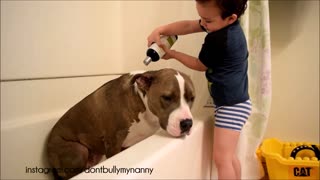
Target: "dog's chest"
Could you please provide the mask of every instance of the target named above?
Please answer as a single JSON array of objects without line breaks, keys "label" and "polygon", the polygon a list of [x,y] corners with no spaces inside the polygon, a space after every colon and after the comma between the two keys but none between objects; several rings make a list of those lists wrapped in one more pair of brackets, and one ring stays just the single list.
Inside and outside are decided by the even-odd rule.
[{"label": "dog's chest", "polygon": [[129,129],[129,132],[127,136],[122,145],[122,147],[129,147],[135,144],[152,135],[157,132],[160,128],[158,117],[157,117],[153,114],[147,109],[148,110],[142,113],[139,113],[138,118],[139,116],[139,123],[138,121],[134,121],[131,125]]}]

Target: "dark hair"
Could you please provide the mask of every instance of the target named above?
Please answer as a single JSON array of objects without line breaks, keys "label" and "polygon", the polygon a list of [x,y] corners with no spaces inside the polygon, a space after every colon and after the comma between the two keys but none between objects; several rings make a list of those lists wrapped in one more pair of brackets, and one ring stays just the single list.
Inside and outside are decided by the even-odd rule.
[{"label": "dark hair", "polygon": [[236,14],[238,18],[242,15],[243,15],[247,7],[247,0],[195,0],[200,3],[204,3],[211,2],[211,1],[215,3],[221,11],[221,15],[222,19],[225,19],[227,17],[233,15],[231,14]]}]

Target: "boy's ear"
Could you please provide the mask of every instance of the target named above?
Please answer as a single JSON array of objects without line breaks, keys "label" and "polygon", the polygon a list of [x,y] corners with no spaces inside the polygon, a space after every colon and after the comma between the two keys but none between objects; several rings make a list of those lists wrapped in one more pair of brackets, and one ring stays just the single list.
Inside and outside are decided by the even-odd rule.
[{"label": "boy's ear", "polygon": [[229,25],[235,22],[237,19],[238,18],[236,14],[234,14],[230,15],[228,18],[227,16],[228,23]]}]

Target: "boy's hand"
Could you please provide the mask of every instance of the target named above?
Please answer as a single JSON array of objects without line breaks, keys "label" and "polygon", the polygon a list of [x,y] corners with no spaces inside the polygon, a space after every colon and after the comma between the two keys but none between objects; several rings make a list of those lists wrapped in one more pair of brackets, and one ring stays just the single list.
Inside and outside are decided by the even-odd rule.
[{"label": "boy's hand", "polygon": [[162,44],[163,45],[158,46],[161,48],[165,51],[165,55],[161,58],[166,60],[174,58],[173,53],[174,55],[175,50],[170,49],[166,47],[166,46]]},{"label": "boy's hand", "polygon": [[152,43],[155,43],[159,46],[163,45],[163,44],[160,39],[161,34],[160,29],[161,28],[158,28],[156,29],[149,35],[147,39],[148,43],[148,47],[150,47]]},{"label": "boy's hand", "polygon": [[148,43],[148,47],[149,47],[153,44],[151,43],[156,43],[158,46],[164,50],[166,54],[160,59],[163,59],[167,60],[173,58],[173,54],[175,51],[168,48],[164,45],[160,39],[161,35],[164,35],[160,32],[162,32],[162,27],[159,27],[157,28],[149,35],[147,39]]}]

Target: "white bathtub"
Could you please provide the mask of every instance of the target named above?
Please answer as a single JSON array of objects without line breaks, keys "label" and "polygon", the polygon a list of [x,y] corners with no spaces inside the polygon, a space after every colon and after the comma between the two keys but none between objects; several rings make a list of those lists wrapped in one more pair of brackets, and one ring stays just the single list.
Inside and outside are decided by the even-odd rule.
[{"label": "white bathtub", "polygon": [[[211,165],[211,136],[211,126],[210,121],[203,121],[195,120],[195,124],[191,135],[184,138],[175,138],[169,137],[165,131],[161,131],[115,156],[100,163],[91,170],[77,176],[73,179],[90,179],[94,178],[101,179],[130,179],[134,178],[141,179],[210,179]],[[105,168],[103,173],[103,168]]]},{"label": "white bathtub", "polygon": [[[109,76],[107,77],[98,77],[74,78],[10,82],[1,82],[1,179],[52,179],[52,175],[47,173],[48,167],[45,154],[45,144],[47,136],[56,121],[73,105],[105,82],[118,76]],[[173,138],[168,136],[165,131],[160,131],[154,135],[114,156],[100,163],[90,171],[94,173],[83,173],[73,178],[82,179],[115,179],[142,178],[151,179],[155,178],[160,179],[166,178],[173,179],[210,179],[211,172],[212,134],[212,121],[206,119],[206,114],[202,117],[196,115],[191,135],[184,138]],[[125,168],[137,171],[152,168],[153,172],[137,173],[118,173],[109,171],[116,168],[123,170]],[[97,172],[105,167],[104,171]]]},{"label": "white bathtub", "polygon": [[[89,171],[78,175],[74,179],[113,179],[144,178],[151,179],[155,178],[160,179],[166,178],[181,179],[209,179],[211,170],[211,146],[212,121],[195,120],[191,135],[183,138],[173,138],[167,135],[165,131],[161,131],[139,143],[106,160],[102,162]],[[51,174],[46,174],[47,163],[44,148],[46,136],[55,122],[55,119],[50,121],[34,123],[19,127],[15,127],[5,130],[4,128],[1,133],[1,179],[52,179]],[[127,173],[121,168],[125,168],[131,171]],[[115,168],[122,171],[116,173]],[[100,170],[104,167],[104,171]],[[152,167],[152,172],[149,171]]]},{"label": "white bathtub", "polygon": [[132,179],[130,178],[139,179],[210,179],[211,167],[211,150],[212,124],[208,121],[196,120],[191,135],[184,138],[173,138],[167,135],[166,131],[161,131],[128,149],[97,165],[91,170],[74,177],[74,179],[90,179],[94,178],[101,179]]}]

